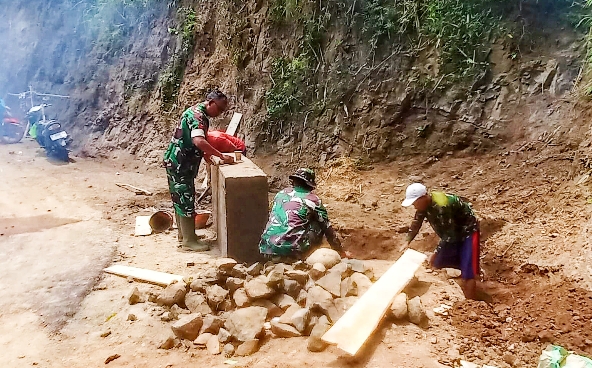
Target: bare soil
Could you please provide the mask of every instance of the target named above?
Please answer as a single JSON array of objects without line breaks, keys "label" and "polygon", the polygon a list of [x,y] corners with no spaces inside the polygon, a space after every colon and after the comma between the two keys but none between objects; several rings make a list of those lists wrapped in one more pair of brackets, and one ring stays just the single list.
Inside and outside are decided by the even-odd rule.
[{"label": "bare soil", "polygon": [[[415,160],[361,167],[346,159],[332,164],[319,173],[318,193],[327,204],[330,216],[354,256],[368,260],[378,277],[400,256],[405,230],[414,212],[400,206],[406,184],[415,179],[469,198],[481,219],[484,240],[483,259],[486,289],[494,297],[493,305],[464,301],[459,286],[442,271],[420,270],[414,283],[406,290],[411,296],[420,295],[431,321],[428,329],[386,319],[361,355],[354,359],[342,355],[336,347],[319,354],[307,352],[305,338],[267,339],[260,351],[251,357],[235,358],[240,367],[451,367],[461,359],[508,368],[508,361],[535,368],[537,355],[550,341],[582,353],[591,353],[589,326],[592,302],[588,291],[590,255],[586,237],[590,215],[588,185],[576,185],[571,163],[558,153],[538,151],[515,154],[498,153],[475,158],[449,157],[427,163]],[[164,351],[157,346],[171,334],[170,323],[161,321],[162,308],[148,302],[129,306],[126,296],[135,285],[144,293],[161,288],[101,273],[111,262],[191,276],[204,269],[219,255],[216,250],[201,254],[177,252],[175,231],[144,237],[133,237],[135,215],[147,215],[158,209],[170,209],[163,170],[146,167],[130,156],[116,152],[102,162],[79,158],[66,166],[49,162],[33,142],[0,147],[0,234],[0,347],[3,352],[3,366],[80,367],[104,366],[108,357],[119,354],[109,367],[185,367],[193,364],[223,368],[225,359],[190,346]],[[427,225],[411,247],[428,253],[438,240]],[[116,186],[116,182],[128,183],[154,192],[153,197],[140,196]],[[432,310],[442,304],[454,306],[450,317],[435,314]],[[259,162],[267,172],[273,171],[264,157]],[[127,321],[129,313],[136,314],[137,321]],[[539,165],[522,163],[542,159]],[[275,172],[281,182],[281,169]]]}]

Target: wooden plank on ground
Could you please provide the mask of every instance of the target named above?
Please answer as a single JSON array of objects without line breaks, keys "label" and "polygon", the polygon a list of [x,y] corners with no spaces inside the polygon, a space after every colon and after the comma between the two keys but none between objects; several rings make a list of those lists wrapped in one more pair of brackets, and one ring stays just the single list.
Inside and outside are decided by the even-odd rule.
[{"label": "wooden plank on ground", "polygon": [[417,270],[427,257],[423,254],[408,248],[403,255],[397,260],[377,282],[372,285],[364,295],[323,335],[322,340],[328,343],[333,344],[350,355],[356,355],[378,326],[388,310],[396,295],[401,292],[413,277]]},{"label": "wooden plank on ground", "polygon": [[234,114],[226,130],[226,133],[234,136],[235,135],[243,115],[244,114],[238,113],[234,113]]},{"label": "wooden plank on ground", "polygon": [[124,277],[131,277],[138,281],[142,281],[163,286],[166,286],[174,282],[183,282],[183,276],[139,268],[121,265],[114,265],[104,269],[104,272]]}]

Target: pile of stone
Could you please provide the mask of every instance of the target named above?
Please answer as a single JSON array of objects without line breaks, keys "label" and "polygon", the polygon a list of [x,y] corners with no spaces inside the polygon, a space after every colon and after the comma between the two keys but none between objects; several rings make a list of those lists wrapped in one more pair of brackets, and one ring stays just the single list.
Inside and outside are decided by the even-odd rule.
[{"label": "pile of stone", "polygon": [[[360,260],[342,260],[336,251],[322,248],[310,255],[306,261],[293,264],[256,263],[249,267],[239,264],[234,260],[226,258],[217,260],[215,266],[194,278],[190,283],[175,283],[168,286],[159,295],[151,294],[147,300],[161,306],[166,310],[161,316],[162,320],[172,322],[173,335],[161,344],[161,348],[168,349],[192,341],[195,346],[207,349],[212,354],[223,354],[228,357],[249,355],[257,351],[264,336],[283,338],[308,336],[308,350],[321,352],[326,346],[321,337],[357,300],[372,284],[373,272]],[[130,305],[142,301],[142,297],[136,288],[129,297]]]}]

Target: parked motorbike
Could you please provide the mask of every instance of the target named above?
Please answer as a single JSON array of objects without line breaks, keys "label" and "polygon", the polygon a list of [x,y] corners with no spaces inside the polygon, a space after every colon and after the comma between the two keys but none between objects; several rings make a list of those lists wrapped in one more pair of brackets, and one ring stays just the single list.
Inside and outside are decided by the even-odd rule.
[{"label": "parked motorbike", "polygon": [[60,123],[55,120],[48,120],[45,115],[45,108],[52,105],[42,104],[37,106],[32,107],[27,114],[28,125],[30,125],[29,133],[38,143],[41,147],[45,148],[48,156],[65,162],[69,161],[69,146],[71,142],[71,138],[68,134],[62,127]]},{"label": "parked motorbike", "polygon": [[7,144],[12,144],[20,142],[25,134],[27,129],[26,124],[22,124],[19,120],[13,117],[4,117],[0,122],[0,143]]}]

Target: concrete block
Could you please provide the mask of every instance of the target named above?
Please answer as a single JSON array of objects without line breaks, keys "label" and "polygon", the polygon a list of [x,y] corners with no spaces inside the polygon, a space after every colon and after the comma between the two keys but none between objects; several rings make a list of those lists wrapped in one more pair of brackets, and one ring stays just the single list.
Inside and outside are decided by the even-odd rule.
[{"label": "concrete block", "polygon": [[268,187],[267,176],[260,168],[247,158],[243,157],[240,163],[233,165],[212,166],[212,197],[214,218],[218,241],[222,257],[230,257],[240,262],[252,263],[262,260],[258,247],[259,241],[268,219]]}]

